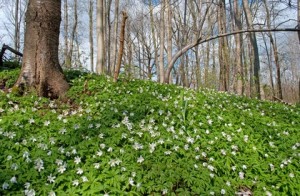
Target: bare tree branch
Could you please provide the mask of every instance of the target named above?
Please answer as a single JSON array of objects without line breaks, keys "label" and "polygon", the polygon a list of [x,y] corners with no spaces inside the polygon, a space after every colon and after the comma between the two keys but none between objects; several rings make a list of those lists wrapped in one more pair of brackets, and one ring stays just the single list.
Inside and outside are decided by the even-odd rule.
[{"label": "bare tree branch", "polygon": [[[178,58],[192,48],[203,43],[216,39],[223,37],[239,34],[245,33],[266,32],[284,32],[282,31],[289,32],[300,32],[300,29],[292,28],[274,28],[272,29],[250,29],[235,31],[227,33],[221,34],[220,34],[203,39],[201,37],[191,43],[188,44],[177,52],[173,57],[171,62],[169,63],[166,74],[170,75],[171,71],[174,66],[174,65]],[[165,79],[165,83],[169,83],[169,81]],[[168,77],[167,77],[165,78],[170,78]]]}]

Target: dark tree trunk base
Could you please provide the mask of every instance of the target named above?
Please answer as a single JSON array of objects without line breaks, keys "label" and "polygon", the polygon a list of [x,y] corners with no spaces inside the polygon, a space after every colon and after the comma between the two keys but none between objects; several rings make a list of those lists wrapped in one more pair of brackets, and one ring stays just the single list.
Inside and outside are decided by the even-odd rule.
[{"label": "dark tree trunk base", "polygon": [[16,86],[24,85],[26,89],[35,89],[38,95],[40,96],[52,98],[57,98],[65,94],[69,87],[59,63],[58,58],[59,35],[61,16],[61,0],[43,0],[43,4],[38,0],[29,0],[28,7],[26,14],[26,22],[25,41],[24,54],[21,72],[19,77],[15,85]]}]

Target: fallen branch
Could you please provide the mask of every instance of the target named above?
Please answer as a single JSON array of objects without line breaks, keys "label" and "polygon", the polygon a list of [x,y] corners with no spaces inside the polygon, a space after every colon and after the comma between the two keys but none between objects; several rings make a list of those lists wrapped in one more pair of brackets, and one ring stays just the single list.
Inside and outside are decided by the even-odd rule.
[{"label": "fallen branch", "polygon": [[277,101],[286,105],[292,106],[291,105],[293,104],[288,103],[281,99],[275,96],[272,97]]},{"label": "fallen branch", "polygon": [[19,56],[23,57],[23,54],[16,50],[12,48],[7,45],[3,44],[0,54],[0,67],[4,66],[3,65],[3,57],[6,49],[7,50],[8,50]]}]

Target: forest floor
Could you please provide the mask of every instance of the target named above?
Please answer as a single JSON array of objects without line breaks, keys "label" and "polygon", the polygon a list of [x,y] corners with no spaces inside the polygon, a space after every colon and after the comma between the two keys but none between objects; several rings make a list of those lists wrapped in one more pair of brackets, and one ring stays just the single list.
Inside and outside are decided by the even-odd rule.
[{"label": "forest floor", "polygon": [[[13,92],[9,93],[0,90],[0,195],[207,195],[248,195],[298,195],[300,188],[300,107],[246,98],[206,89],[195,91],[172,85],[163,85],[148,81],[122,79],[114,84],[111,78],[74,71],[65,73],[72,86],[65,99],[51,100],[30,94],[21,96]],[[17,78],[19,70],[0,71],[0,81],[5,81],[6,88],[11,86]]]}]

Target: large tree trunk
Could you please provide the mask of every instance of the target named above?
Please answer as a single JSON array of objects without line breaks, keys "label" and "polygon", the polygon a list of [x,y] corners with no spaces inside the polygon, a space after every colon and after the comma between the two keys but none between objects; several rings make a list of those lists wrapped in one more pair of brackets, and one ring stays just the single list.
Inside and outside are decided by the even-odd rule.
[{"label": "large tree trunk", "polygon": [[52,98],[56,98],[65,94],[69,87],[69,86],[64,76],[58,60],[58,55],[59,35],[61,16],[61,0],[44,0],[42,3],[38,0],[29,0],[28,7],[26,14],[26,26],[25,37],[24,56],[20,75],[15,85],[17,86],[24,85],[36,89],[38,95]]}]

